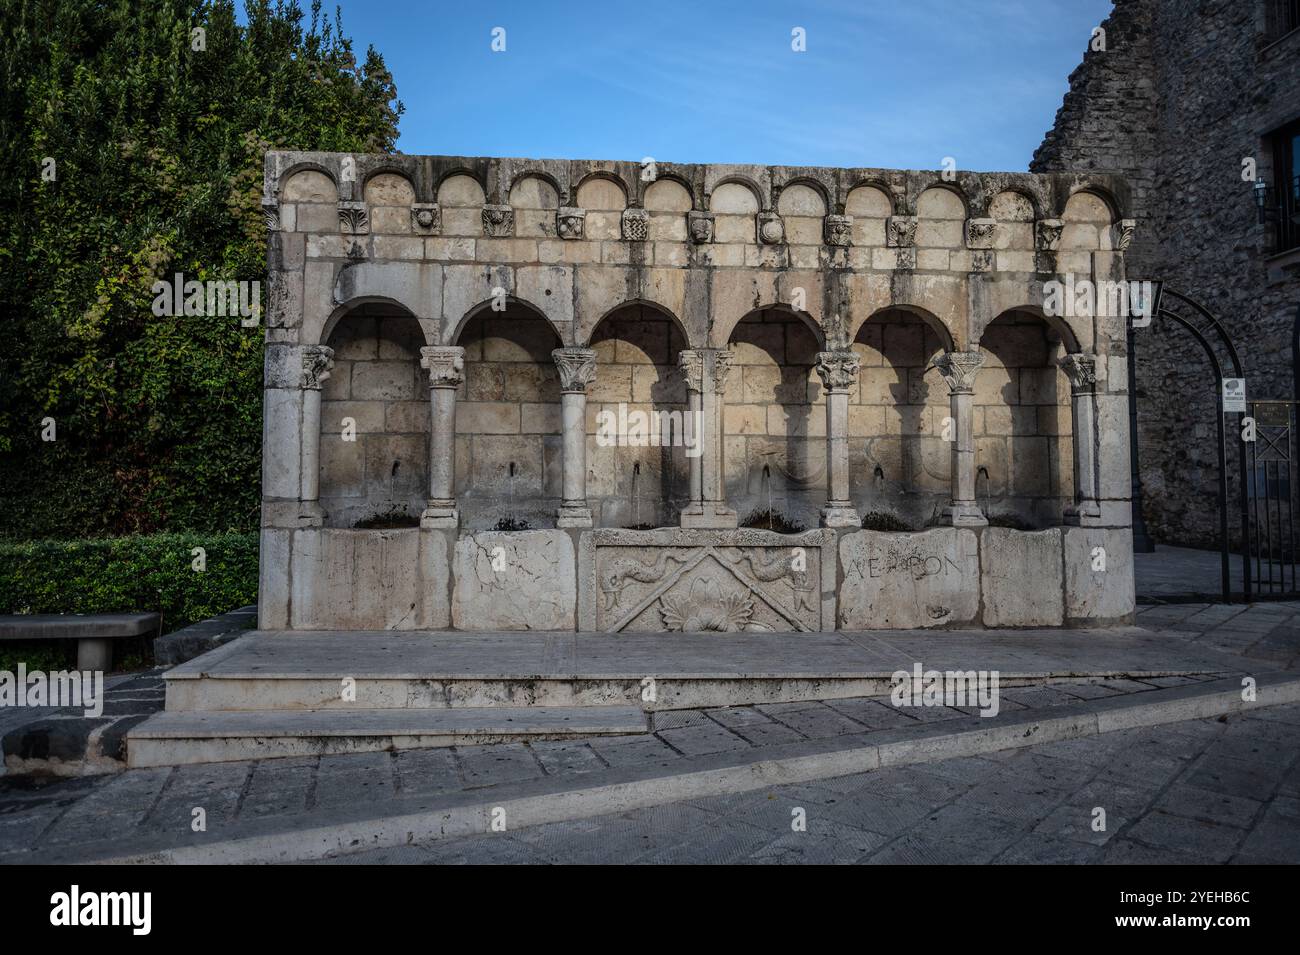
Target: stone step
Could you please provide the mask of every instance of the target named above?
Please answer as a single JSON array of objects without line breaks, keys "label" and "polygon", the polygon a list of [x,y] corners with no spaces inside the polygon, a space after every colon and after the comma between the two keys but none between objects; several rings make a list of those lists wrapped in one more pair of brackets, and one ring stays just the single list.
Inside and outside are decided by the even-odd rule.
[{"label": "stone step", "polygon": [[375,751],[645,733],[648,727],[646,716],[638,706],[562,707],[530,707],[391,709],[160,712],[131,730],[127,737],[128,766],[134,768],[253,759]]},{"label": "stone step", "polygon": [[631,706],[648,711],[887,695],[894,672],[922,663],[926,669],[997,670],[1002,688],[1061,681],[1226,672],[1234,666],[1222,655],[1179,644],[1176,666],[1171,668],[1169,639],[1135,630],[1077,632],[1018,631],[1001,635],[995,643],[968,633],[896,634],[797,633],[793,634],[625,634],[521,633],[501,634],[257,631],[165,673],[168,711],[316,709],[320,710],[533,707]]}]

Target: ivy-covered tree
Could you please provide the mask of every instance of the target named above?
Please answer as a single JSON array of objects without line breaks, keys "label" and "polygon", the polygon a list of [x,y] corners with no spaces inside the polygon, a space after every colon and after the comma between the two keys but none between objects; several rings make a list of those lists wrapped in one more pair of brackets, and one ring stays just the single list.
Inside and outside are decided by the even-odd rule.
[{"label": "ivy-covered tree", "polygon": [[319,0],[306,12],[290,0],[247,0],[241,24],[232,0],[0,0],[0,323],[0,535],[22,539],[171,530],[245,530],[257,527],[260,491],[262,328],[243,328],[238,317],[155,317],[153,283],[181,271],[187,279],[264,280],[266,231],[259,206],[266,149],[393,151],[402,107],[382,58],[372,47],[359,63],[339,19],[322,16]]}]

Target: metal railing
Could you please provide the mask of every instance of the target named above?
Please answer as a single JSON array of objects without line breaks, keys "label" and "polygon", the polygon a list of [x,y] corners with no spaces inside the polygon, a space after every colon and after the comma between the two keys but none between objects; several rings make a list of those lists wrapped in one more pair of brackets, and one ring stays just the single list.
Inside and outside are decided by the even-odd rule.
[{"label": "metal railing", "polygon": [[1300,0],[1270,0],[1268,9],[1267,28],[1267,33],[1270,40],[1279,38],[1300,27]]}]

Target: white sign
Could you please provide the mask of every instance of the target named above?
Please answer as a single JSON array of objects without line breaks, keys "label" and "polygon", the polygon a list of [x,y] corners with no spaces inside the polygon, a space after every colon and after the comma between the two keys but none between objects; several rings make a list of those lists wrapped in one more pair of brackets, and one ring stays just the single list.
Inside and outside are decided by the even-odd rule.
[{"label": "white sign", "polygon": [[1244,378],[1226,378],[1222,383],[1223,412],[1246,412],[1246,383]]}]

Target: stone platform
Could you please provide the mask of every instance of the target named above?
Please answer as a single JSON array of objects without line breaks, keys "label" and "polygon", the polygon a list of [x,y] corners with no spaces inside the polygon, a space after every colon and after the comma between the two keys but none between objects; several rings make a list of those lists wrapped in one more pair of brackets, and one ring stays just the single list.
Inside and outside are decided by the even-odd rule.
[{"label": "stone platform", "polygon": [[985,631],[908,631],[705,634],[494,633],[358,631],[352,632],[257,631],[165,673],[167,710],[137,727],[129,735],[128,760],[134,766],[448,746],[466,742],[497,742],[645,732],[665,710],[886,696],[895,671],[913,669],[998,671],[1001,688],[1067,681],[1233,673],[1239,662],[1216,650],[1194,648],[1137,627],[1081,632],[1056,630]]}]

